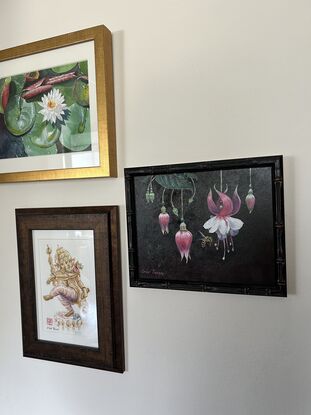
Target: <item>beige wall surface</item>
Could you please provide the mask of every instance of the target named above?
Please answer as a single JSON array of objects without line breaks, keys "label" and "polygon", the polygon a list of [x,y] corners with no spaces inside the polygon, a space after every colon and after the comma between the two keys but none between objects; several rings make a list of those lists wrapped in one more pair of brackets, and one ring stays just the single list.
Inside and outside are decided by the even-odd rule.
[{"label": "beige wall surface", "polygon": [[[119,178],[109,179],[0,184],[0,249],[1,253],[0,302],[0,411],[3,415],[71,414],[114,415],[307,415],[311,413],[311,334],[310,219],[311,81],[311,2],[306,0],[191,0],[102,0],[74,1],[2,0],[1,5],[0,49],[6,48],[104,23],[113,33],[117,141]],[[129,288],[128,271],[123,167],[269,155],[284,154],[288,276],[289,294],[287,299]],[[123,375],[22,357],[21,321],[14,208],[30,207],[78,206],[116,204],[121,206],[121,235],[126,353],[126,371]]]}]

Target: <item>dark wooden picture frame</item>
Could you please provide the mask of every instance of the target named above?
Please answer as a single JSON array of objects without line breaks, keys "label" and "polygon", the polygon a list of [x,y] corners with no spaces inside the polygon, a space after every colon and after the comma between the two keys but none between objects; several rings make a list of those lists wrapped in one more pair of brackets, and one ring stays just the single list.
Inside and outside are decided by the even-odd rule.
[{"label": "dark wooden picture frame", "polygon": [[[94,368],[124,373],[124,346],[121,275],[119,237],[119,208],[115,206],[104,206],[102,207],[45,208],[31,209],[16,209],[16,217],[20,283],[21,309],[23,340],[23,356]],[[49,284],[47,279],[49,275],[37,275],[36,266],[36,235],[37,231],[45,233],[54,232],[58,235],[64,233],[77,232],[78,237],[82,232],[91,232],[92,238],[90,244],[93,257],[92,263],[94,270],[94,302],[96,306],[95,321],[93,325],[97,331],[97,347],[91,347],[80,342],[79,331],[76,344],[71,344],[58,338],[54,341],[46,340],[45,335],[39,337],[40,329],[41,301],[53,299],[48,304],[61,304],[58,300],[64,300],[60,292],[55,292],[55,287],[60,290],[55,282],[59,282],[57,275],[61,275],[57,261],[57,253],[67,256],[67,264],[76,263],[67,275],[71,277],[82,273],[83,266],[78,262],[79,257],[74,257],[60,245],[54,250],[55,260],[51,254],[52,248],[42,249],[43,264],[47,263],[48,258],[53,282],[51,295],[38,295],[38,278],[42,278],[43,284]],[[76,317],[77,313],[72,317],[67,317],[70,312],[66,314],[62,313],[62,320],[47,319],[52,329],[58,331],[58,326],[66,331],[66,321],[70,329],[67,337],[71,340],[71,331],[76,333],[82,324]],[[63,285],[72,286],[69,280],[61,285],[63,291]],[[79,244],[79,240],[70,240],[70,244]],[[86,289],[80,279],[79,285]],[[63,336],[61,330],[57,335]],[[48,336],[54,335],[48,332]],[[51,239],[55,246],[56,242]],[[72,335],[75,342],[76,337]]]},{"label": "dark wooden picture frame", "polygon": [[125,168],[130,283],[131,287],[141,287],[274,296],[287,296],[286,276],[283,177],[283,156],[262,157],[171,165],[131,168]]}]

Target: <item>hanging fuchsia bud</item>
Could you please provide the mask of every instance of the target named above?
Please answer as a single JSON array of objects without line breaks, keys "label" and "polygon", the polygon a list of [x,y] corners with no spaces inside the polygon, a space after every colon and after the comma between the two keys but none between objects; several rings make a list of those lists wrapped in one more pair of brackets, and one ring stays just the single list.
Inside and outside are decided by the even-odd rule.
[{"label": "hanging fuchsia bud", "polygon": [[191,259],[190,255],[189,253],[192,242],[193,237],[191,232],[187,230],[186,224],[183,221],[180,225],[180,230],[176,233],[175,238],[175,240],[176,244],[181,256],[181,261],[185,256],[186,260],[186,264],[188,262],[188,258]]},{"label": "hanging fuchsia bud", "polygon": [[255,196],[254,196],[252,188],[250,188],[247,195],[245,200],[247,207],[249,211],[249,213],[252,213],[253,210],[255,205]]},{"label": "hanging fuchsia bud", "polygon": [[169,232],[168,226],[170,218],[169,214],[166,211],[165,205],[161,207],[161,212],[159,215],[159,222],[163,236],[164,234],[168,234]]},{"label": "hanging fuchsia bud", "polygon": [[151,203],[153,203],[155,198],[155,195],[152,189],[151,189],[149,193],[149,199]]}]

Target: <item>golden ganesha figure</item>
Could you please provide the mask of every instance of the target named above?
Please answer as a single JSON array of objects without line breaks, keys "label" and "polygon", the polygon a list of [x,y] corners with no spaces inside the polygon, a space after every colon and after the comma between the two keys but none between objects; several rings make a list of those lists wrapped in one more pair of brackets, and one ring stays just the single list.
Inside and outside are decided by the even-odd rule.
[{"label": "golden ganesha figure", "polygon": [[53,262],[52,253],[52,249],[47,245],[46,253],[48,254],[48,260],[50,267],[51,274],[47,280],[47,284],[53,284],[53,287],[49,293],[49,294],[43,296],[44,300],[48,301],[58,296],[60,303],[64,306],[67,311],[64,315],[64,317],[70,317],[74,315],[73,305],[75,304],[80,308],[85,304],[90,290],[83,283],[81,279],[80,271],[84,266],[75,258],[71,256],[69,252],[62,247],[57,247]]}]

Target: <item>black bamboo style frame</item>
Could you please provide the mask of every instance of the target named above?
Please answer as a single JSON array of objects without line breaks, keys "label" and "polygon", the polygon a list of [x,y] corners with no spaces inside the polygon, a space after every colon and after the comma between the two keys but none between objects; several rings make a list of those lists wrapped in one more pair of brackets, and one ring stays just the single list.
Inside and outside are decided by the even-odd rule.
[{"label": "black bamboo style frame", "polygon": [[130,285],[134,287],[156,288],[273,296],[287,296],[286,277],[283,179],[283,160],[281,155],[264,157],[170,165],[130,168],[125,169]]}]

